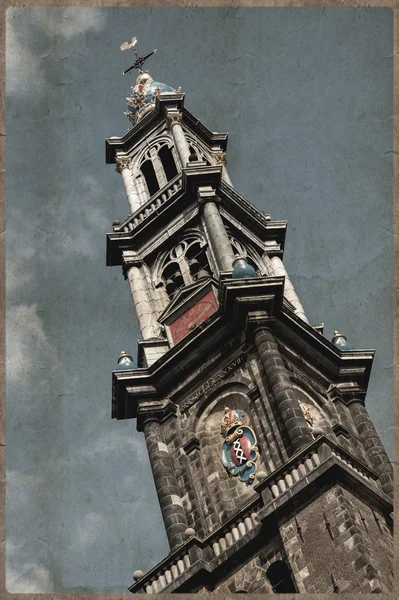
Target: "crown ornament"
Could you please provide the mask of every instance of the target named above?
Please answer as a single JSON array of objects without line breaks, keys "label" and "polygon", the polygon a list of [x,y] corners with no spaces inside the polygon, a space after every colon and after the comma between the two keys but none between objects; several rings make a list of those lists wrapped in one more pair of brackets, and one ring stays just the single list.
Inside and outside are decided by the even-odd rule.
[{"label": "crown ornament", "polygon": [[226,437],[228,433],[231,429],[244,425],[244,412],[240,410],[231,409],[227,407],[225,407],[221,425],[221,434]]}]

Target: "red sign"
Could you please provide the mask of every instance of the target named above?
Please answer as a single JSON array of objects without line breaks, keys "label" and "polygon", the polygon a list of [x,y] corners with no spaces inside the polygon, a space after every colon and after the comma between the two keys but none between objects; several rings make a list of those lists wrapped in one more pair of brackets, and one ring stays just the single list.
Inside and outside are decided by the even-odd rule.
[{"label": "red sign", "polygon": [[176,343],[182,339],[199,325],[204,322],[207,318],[218,310],[218,305],[212,290],[210,291],[200,299],[191,307],[170,325],[170,330],[174,343]]}]

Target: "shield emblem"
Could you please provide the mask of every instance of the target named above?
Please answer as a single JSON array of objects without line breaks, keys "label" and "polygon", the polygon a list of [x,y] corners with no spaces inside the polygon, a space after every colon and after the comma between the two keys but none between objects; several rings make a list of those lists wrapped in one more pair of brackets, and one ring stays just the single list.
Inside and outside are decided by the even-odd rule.
[{"label": "shield emblem", "polygon": [[247,483],[253,483],[255,476],[256,467],[255,462],[258,455],[255,435],[252,429],[247,426],[242,426],[236,428],[224,441],[222,445],[222,461],[224,465],[232,475],[238,475],[240,480]]},{"label": "shield emblem", "polygon": [[231,458],[234,464],[238,467],[242,465],[250,459],[251,451],[251,443],[247,436],[243,435],[232,443],[230,454],[231,454]]}]

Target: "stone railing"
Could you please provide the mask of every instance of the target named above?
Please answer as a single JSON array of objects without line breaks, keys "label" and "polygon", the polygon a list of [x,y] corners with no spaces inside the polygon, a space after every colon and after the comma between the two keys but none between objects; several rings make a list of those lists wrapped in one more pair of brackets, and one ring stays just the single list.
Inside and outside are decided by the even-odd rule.
[{"label": "stone railing", "polygon": [[167,186],[161,189],[136,211],[131,215],[122,223],[114,226],[114,232],[122,232],[127,233],[134,230],[150,216],[157,212],[157,210],[165,204],[169,199],[173,197],[182,190],[182,177],[180,173],[175,178],[168,182]]},{"label": "stone railing", "polygon": [[268,486],[273,498],[276,498],[286,491],[299,481],[304,478],[318,466],[320,465],[320,458],[316,449],[303,456],[299,457],[298,461],[285,471],[283,471],[277,479],[272,479]]},{"label": "stone railing", "polygon": [[357,460],[342,448],[335,445],[333,447],[331,444],[331,451],[333,456],[341,461],[346,465],[352,469],[359,475],[363,477],[368,482],[379,486],[379,483],[377,474],[370,470],[364,465],[359,461]]},{"label": "stone railing", "polygon": [[224,527],[222,531],[218,530],[216,539],[214,541],[210,540],[214,556],[217,557],[255,528],[259,523],[256,507],[252,507],[249,511],[237,517],[235,521],[227,527]]},{"label": "stone railing", "polygon": [[[315,440],[312,444],[291,458],[284,466],[270,475],[256,486],[256,490],[263,495],[264,499],[268,496],[272,502],[273,501],[295,486],[299,482],[307,477],[323,463],[329,458],[333,459],[336,463],[342,462],[363,478],[370,484],[378,486],[378,476],[370,469],[327,437],[321,436]],[[265,490],[269,490],[269,495],[265,494]]]},{"label": "stone railing", "polygon": [[191,564],[189,553],[187,552],[180,555],[172,557],[170,561],[163,565],[162,571],[156,573],[148,579],[145,577],[146,580],[142,590],[149,594],[154,593],[160,593],[170,584],[190,568]]}]

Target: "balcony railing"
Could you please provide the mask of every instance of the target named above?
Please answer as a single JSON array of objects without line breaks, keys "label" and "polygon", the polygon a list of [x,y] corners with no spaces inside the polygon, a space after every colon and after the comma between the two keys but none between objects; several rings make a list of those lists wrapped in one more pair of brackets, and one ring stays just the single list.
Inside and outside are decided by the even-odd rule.
[{"label": "balcony railing", "polygon": [[152,593],[160,593],[182,574],[190,568],[191,564],[189,553],[188,552],[180,555],[167,562],[161,572],[153,575],[145,584],[145,592],[149,594]]},{"label": "balcony railing", "polygon": [[126,219],[123,223],[114,226],[114,232],[122,232],[127,233],[134,230],[150,216],[157,212],[170,198],[181,192],[182,188],[182,175],[180,173],[165,186],[161,189],[136,211]]}]

